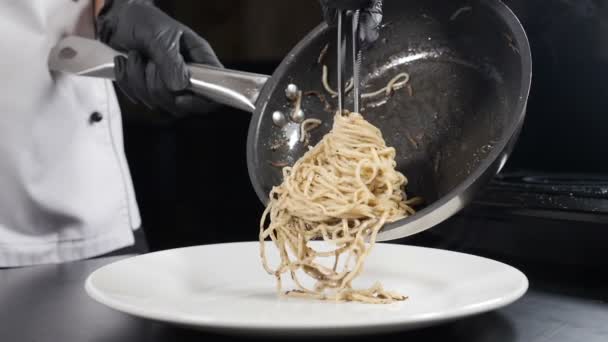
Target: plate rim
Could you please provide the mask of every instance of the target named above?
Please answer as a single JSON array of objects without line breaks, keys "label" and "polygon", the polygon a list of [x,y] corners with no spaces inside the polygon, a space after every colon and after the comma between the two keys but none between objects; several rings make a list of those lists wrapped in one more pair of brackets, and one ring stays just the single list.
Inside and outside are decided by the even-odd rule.
[{"label": "plate rim", "polygon": [[[238,245],[258,244],[259,242],[246,241],[248,242],[231,242],[183,247],[132,256],[109,263],[96,269],[87,276],[84,286],[85,292],[98,303],[119,312],[140,318],[210,331],[222,331],[281,332],[306,332],[311,334],[346,331],[351,329],[358,332],[368,330],[380,331],[399,330],[404,330],[439,324],[445,322],[489,312],[507,306],[520,299],[529,290],[529,281],[526,275],[518,269],[506,263],[485,257],[467,253],[436,248],[379,242],[376,244],[393,247],[437,251],[448,254],[458,254],[480,259],[501,265],[513,271],[519,276],[520,284],[518,289],[500,297],[482,302],[464,306],[446,313],[439,312],[415,315],[410,318],[388,318],[381,321],[368,321],[364,324],[356,323],[334,324],[304,323],[295,325],[287,324],[267,325],[253,324],[247,321],[236,322],[216,321],[194,317],[169,315],[156,311],[141,309],[114,299],[104,293],[93,284],[95,275],[119,263],[150,255],[156,255],[179,252],[181,250]],[[348,305],[348,303],[341,303],[337,305]]]}]

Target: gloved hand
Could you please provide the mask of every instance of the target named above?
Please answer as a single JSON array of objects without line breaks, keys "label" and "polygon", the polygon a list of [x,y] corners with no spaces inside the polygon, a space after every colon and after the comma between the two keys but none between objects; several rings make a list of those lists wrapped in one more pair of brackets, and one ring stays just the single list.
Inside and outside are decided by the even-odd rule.
[{"label": "gloved hand", "polygon": [[97,31],[100,40],[117,50],[129,53],[127,58],[120,56],[115,58],[115,66],[116,82],[121,90],[134,102],[140,102],[152,109],[161,109],[178,116],[183,116],[207,111],[213,107],[214,103],[186,90],[190,83],[190,74],[185,63],[190,62],[222,67],[220,62],[208,42],[190,29],[170,17],[155,6],[151,0],[107,0],[97,19]]},{"label": "gloved hand", "polygon": [[328,25],[333,26],[337,24],[337,14],[339,10],[361,10],[360,15],[360,38],[363,43],[372,43],[378,39],[380,26],[383,17],[382,6],[382,0],[320,0],[324,18]]}]

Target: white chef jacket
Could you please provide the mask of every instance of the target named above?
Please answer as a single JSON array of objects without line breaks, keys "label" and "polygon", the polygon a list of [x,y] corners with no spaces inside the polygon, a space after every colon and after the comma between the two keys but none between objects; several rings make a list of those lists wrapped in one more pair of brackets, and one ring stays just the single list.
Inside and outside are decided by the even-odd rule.
[{"label": "white chef jacket", "polygon": [[111,83],[105,80],[65,75],[53,75],[48,71],[47,57],[52,46],[64,35],[73,34],[90,37],[94,36],[93,0],[1,0],[0,5],[0,267],[6,267],[70,261],[99,255],[134,244],[133,230],[140,226],[140,218],[134,195],[130,174],[124,153],[120,110]]}]

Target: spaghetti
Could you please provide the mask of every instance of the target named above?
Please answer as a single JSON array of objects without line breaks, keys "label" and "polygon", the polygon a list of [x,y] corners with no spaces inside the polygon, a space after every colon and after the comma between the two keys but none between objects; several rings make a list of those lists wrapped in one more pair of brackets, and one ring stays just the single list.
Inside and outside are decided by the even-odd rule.
[{"label": "spaghetti", "polygon": [[[269,203],[261,219],[259,239],[261,256],[265,270],[276,278],[278,291],[282,294],[282,276],[289,274],[297,288],[284,294],[291,296],[341,301],[357,301],[367,303],[389,303],[406,299],[406,297],[386,290],[378,283],[367,289],[354,289],[351,282],[363,271],[364,261],[373,247],[377,234],[385,223],[395,221],[416,213],[412,207],[419,202],[418,198],[407,199],[403,189],[407,182],[406,177],[396,170],[395,149],[387,146],[379,129],[368,122],[358,112],[344,115],[336,113],[333,128],[317,145],[311,148],[291,167],[283,167],[283,183],[271,190]],[[278,249],[281,261],[277,268],[270,267],[266,257],[266,239],[271,240]],[[314,250],[308,242],[321,238],[332,245],[332,251]],[[312,288],[305,287],[300,280],[302,274],[316,281]],[[333,267],[323,266],[320,260],[333,257]]]},{"label": "spaghetti", "polygon": [[[376,97],[380,95],[384,95],[389,96],[393,92],[409,85],[410,75],[407,73],[403,72],[398,74],[390,80],[386,86],[376,91],[361,94],[361,99],[367,99]],[[322,74],[322,83],[325,90],[328,93],[333,97],[335,97],[339,94],[329,85],[328,76],[328,69],[326,65],[323,65]],[[348,92],[353,89],[353,83],[351,79],[346,85],[345,91]],[[407,92],[410,92],[409,88]]]},{"label": "spaghetti", "polygon": [[322,120],[311,118],[313,119],[307,119],[302,122],[300,126],[300,142],[304,142],[306,141],[310,131],[318,127],[322,124]]}]

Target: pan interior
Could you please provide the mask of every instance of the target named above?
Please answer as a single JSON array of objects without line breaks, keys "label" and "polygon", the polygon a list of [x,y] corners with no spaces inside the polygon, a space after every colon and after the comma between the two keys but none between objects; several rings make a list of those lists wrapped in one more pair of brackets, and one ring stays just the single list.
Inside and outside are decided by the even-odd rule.
[{"label": "pan interior", "polygon": [[[362,74],[363,92],[369,92],[384,87],[391,78],[404,71],[410,75],[409,85],[386,97],[363,100],[363,113],[366,119],[381,129],[388,145],[396,148],[398,168],[408,179],[407,194],[424,197],[428,206],[460,184],[487,159],[496,146],[513,135],[511,130],[520,114],[515,109],[517,104],[525,98],[521,84],[522,74],[522,60],[518,44],[508,26],[484,1],[412,0],[405,1],[387,0],[384,5],[385,17],[379,40],[363,52]],[[305,94],[302,105],[306,118],[317,118],[323,121],[322,126],[311,132],[309,144],[314,145],[330,130],[336,102],[321,84],[322,64],[328,65],[330,85],[335,89],[335,30],[324,28],[289,55],[265,91],[268,101],[259,111],[260,118],[254,140],[253,166],[260,184],[258,193],[265,201],[272,186],[280,184],[282,179],[281,166],[293,164],[308,148],[308,144],[301,143],[299,125],[293,121],[281,128],[273,125],[272,114],[277,109],[289,115],[293,107],[283,93],[289,83],[296,84]],[[316,94],[320,94],[332,105],[329,110]],[[328,47],[321,64],[317,62],[324,46]],[[352,108],[352,98],[347,98],[347,109]]]}]

